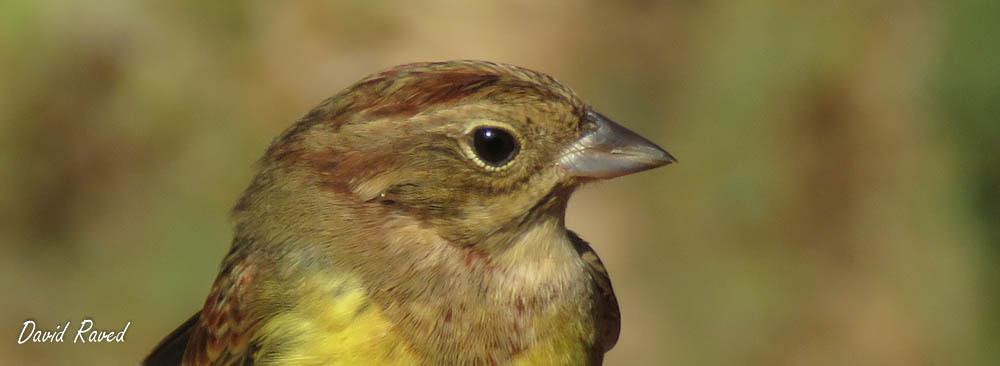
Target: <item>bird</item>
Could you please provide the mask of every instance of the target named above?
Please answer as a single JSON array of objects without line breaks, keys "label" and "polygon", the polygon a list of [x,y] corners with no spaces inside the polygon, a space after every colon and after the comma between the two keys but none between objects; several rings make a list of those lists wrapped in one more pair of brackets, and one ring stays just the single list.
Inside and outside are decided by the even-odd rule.
[{"label": "bird", "polygon": [[570,89],[547,74],[508,64],[473,60],[409,63],[369,75],[319,104],[275,139],[258,162],[255,176],[232,210],[234,237],[202,309],[159,343],[140,365],[599,365],[618,339],[621,313],[606,269],[590,245],[564,225],[569,196],[584,183],[622,176],[677,162],[667,151],[595,110]]}]

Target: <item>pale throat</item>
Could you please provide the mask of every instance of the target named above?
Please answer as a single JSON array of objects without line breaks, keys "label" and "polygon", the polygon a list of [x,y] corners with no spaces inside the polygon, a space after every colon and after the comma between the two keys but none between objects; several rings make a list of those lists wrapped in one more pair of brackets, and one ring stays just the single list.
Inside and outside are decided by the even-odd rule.
[{"label": "pale throat", "polygon": [[[546,215],[540,216],[521,229],[510,245],[500,251],[486,252],[473,246],[463,247],[452,245],[436,233],[434,229],[425,227],[410,219],[399,217],[384,228],[383,233],[390,234],[382,237],[377,249],[369,245],[366,249],[368,264],[378,266],[383,271],[395,271],[395,275],[381,276],[379,286],[402,288],[413,286],[422,287],[418,292],[434,297],[440,295],[450,296],[458,293],[480,293],[496,299],[508,298],[543,292],[548,293],[566,291],[575,292],[580,290],[580,276],[586,276],[586,264],[579,256],[571,244],[561,215]],[[388,283],[387,279],[400,279],[403,283]],[[445,291],[437,295],[428,289]],[[390,268],[383,263],[395,263]],[[416,277],[427,281],[412,281]],[[428,282],[439,283],[428,287]]]},{"label": "pale throat", "polygon": [[494,254],[495,261],[500,267],[510,269],[506,274],[504,290],[509,291],[513,294],[524,293],[543,288],[549,290],[568,286],[579,283],[578,278],[585,272],[585,264],[580,258],[570,242],[562,217],[545,215],[531,225],[514,244],[502,252]]}]

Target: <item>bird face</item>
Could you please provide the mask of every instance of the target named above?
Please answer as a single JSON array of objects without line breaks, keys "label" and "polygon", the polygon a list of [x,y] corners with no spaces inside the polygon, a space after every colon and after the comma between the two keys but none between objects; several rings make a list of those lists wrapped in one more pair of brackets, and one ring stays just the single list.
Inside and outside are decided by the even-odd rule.
[{"label": "bird face", "polygon": [[[257,177],[261,182],[301,182],[296,192],[311,192],[314,200],[330,202],[341,213],[346,205],[363,221],[384,222],[386,217],[408,217],[424,224],[455,245],[500,249],[512,244],[510,239],[538,217],[548,215],[562,219],[569,194],[584,181],[614,177],[663,165],[675,161],[667,152],[589,108],[577,95],[547,75],[512,66],[475,61],[459,61],[405,65],[368,77],[320,105],[281,136],[262,159],[263,174],[284,176],[280,178]],[[236,212],[254,201],[253,184]],[[322,205],[309,205],[322,210]]]},{"label": "bird face", "polygon": [[235,239],[202,312],[168,337],[146,362],[159,365],[163,357],[177,357],[177,344],[184,345],[184,364],[275,363],[290,360],[354,364],[353,360],[380,360],[402,364],[597,364],[617,340],[620,316],[607,274],[588,244],[563,226],[568,195],[582,183],[636,172],[674,162],[669,153],[591,109],[575,94],[549,76],[513,66],[476,61],[407,64],[368,77],[322,103],[278,137],[260,160],[258,173],[234,209]]}]

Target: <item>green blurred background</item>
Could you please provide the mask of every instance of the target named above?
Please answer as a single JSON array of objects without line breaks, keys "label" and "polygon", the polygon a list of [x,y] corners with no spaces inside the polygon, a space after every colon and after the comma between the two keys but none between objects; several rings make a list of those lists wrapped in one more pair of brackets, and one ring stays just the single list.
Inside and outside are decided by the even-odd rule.
[{"label": "green blurred background", "polygon": [[[404,62],[469,58],[507,62],[550,73],[572,87],[604,113],[656,141],[679,158],[680,164],[583,188],[571,201],[568,225],[594,244],[609,269],[623,310],[622,338],[607,359],[609,365],[1000,365],[1000,79],[1000,1],[692,1],[410,2],[130,1],[89,2],[5,0],[0,3],[0,279],[0,365],[135,364],[159,340],[201,306],[231,238],[227,212],[251,177],[252,165],[273,137],[327,96],[370,73]],[[85,316],[102,328],[119,328],[131,321],[124,344],[17,344],[15,340],[26,318],[48,329],[72,320],[71,334]]]}]

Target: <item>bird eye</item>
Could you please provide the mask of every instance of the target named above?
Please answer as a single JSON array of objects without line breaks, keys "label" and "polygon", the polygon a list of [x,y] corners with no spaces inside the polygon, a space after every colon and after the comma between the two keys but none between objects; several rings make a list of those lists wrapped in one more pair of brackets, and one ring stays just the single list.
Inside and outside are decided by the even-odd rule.
[{"label": "bird eye", "polygon": [[482,127],[475,129],[472,133],[472,146],[477,156],[485,163],[494,167],[500,167],[506,164],[515,157],[519,149],[519,144],[513,135],[503,129],[494,127]]}]

